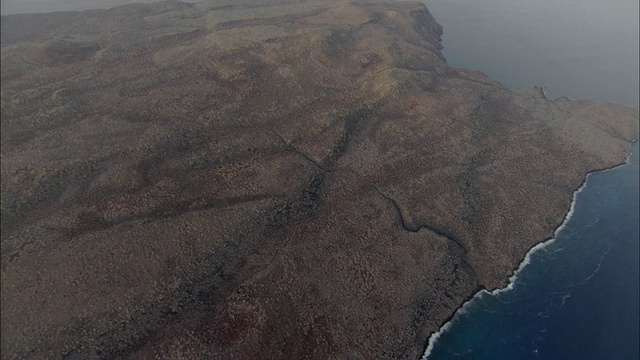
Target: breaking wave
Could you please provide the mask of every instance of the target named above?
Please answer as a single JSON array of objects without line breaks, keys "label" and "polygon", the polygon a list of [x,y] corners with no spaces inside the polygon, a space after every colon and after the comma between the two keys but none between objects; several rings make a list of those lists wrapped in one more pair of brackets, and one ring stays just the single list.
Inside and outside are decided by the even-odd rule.
[{"label": "breaking wave", "polygon": [[[440,329],[429,337],[427,347],[421,359],[428,360],[436,344],[441,336],[448,331],[457,322],[460,317],[466,313],[471,304],[484,296],[499,296],[512,290],[518,282],[518,275],[531,263],[532,255],[554,243],[558,236],[567,226],[574,214],[576,201],[577,197],[584,189],[592,173],[598,172],[599,173],[615,169],[626,164],[638,166],[631,161],[631,152],[624,163],[614,167],[594,172],[587,174],[584,181],[578,189],[573,192],[572,199],[569,209],[562,223],[555,230],[552,238],[537,244],[529,250],[513,274],[509,277],[509,281],[506,287],[497,289],[490,292],[486,290],[482,290],[478,292],[469,300],[464,303],[454,314],[449,321],[444,324]],[[564,296],[562,300],[563,302],[570,296]],[[598,266],[594,273],[600,269],[600,263]],[[593,276],[593,272],[589,277],[589,279]],[[632,144],[638,141],[633,140]]]}]

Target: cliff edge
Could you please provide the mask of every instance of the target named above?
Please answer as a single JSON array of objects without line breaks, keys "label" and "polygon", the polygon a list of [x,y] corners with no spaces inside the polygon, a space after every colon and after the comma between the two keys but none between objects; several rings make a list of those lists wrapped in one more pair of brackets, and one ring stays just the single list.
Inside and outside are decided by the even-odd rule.
[{"label": "cliff edge", "polygon": [[1,17],[1,179],[2,193],[1,284],[2,358],[189,358],[254,359],[419,358],[428,337],[476,290],[503,286],[529,248],[551,236],[569,208],[572,193],[582,182],[586,173],[622,163],[638,133],[638,111],[607,103],[546,99],[539,90],[511,91],[480,73],[449,66],[440,51],[441,28],[421,2],[276,1],[213,1],[188,4],[173,1],[89,11]]}]

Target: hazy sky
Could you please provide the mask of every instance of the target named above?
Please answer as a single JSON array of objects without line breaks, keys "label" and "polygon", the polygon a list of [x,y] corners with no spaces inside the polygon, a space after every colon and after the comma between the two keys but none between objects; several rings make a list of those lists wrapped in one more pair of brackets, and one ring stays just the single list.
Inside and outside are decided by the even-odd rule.
[{"label": "hazy sky", "polygon": [[639,55],[638,0],[481,0],[425,0],[427,5],[436,18],[444,27],[444,54],[452,65],[479,69],[510,87],[530,87],[537,84],[547,86],[550,94],[558,96],[563,95],[573,98],[587,98],[617,102],[638,108]]},{"label": "hazy sky", "polygon": [[[444,27],[444,53],[451,64],[483,71],[506,86],[518,88],[545,85],[550,95],[613,101],[638,108],[639,52],[639,0],[632,0],[424,0],[436,18]],[[134,2],[151,2],[155,0],[0,0],[2,14],[43,12],[67,10],[82,10],[92,8],[104,8]]]},{"label": "hazy sky", "polygon": [[[19,13],[37,13],[59,11],[68,11],[83,10],[99,8],[109,8],[115,6],[133,3],[152,3],[159,0],[0,0],[1,13],[4,15]],[[184,2],[196,2],[193,0],[181,0]]]}]

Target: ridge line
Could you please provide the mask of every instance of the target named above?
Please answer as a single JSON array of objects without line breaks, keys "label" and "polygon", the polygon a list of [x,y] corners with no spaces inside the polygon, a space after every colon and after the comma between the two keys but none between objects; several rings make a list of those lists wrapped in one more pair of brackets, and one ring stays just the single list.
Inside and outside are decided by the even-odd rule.
[{"label": "ridge line", "polygon": [[273,129],[271,130],[274,134],[286,148],[296,153],[309,162],[315,167],[319,170],[324,173],[331,172],[331,170],[328,170],[321,166],[313,159],[311,157],[295,148],[291,142],[287,141],[284,137],[274,130]]}]

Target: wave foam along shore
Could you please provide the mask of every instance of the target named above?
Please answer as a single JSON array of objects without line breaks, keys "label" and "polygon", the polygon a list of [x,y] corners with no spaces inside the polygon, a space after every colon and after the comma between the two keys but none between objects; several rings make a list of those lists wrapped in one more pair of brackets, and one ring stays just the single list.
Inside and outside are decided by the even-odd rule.
[{"label": "wave foam along shore", "polygon": [[485,290],[482,290],[475,295],[469,300],[464,303],[454,314],[451,319],[447,322],[436,332],[432,334],[429,338],[427,347],[424,353],[420,360],[427,360],[431,354],[435,345],[442,334],[446,333],[457,320],[459,316],[465,314],[466,310],[472,303],[475,299],[485,293],[489,293]]},{"label": "wave foam along shore", "polygon": [[[466,310],[476,299],[481,297],[485,294],[492,296],[497,296],[513,289],[517,281],[519,273],[528,265],[531,263],[531,255],[555,242],[559,234],[564,230],[574,214],[576,201],[579,194],[583,191],[587,184],[590,177],[593,172],[587,174],[581,186],[573,192],[571,204],[569,209],[563,221],[554,232],[553,237],[534,246],[527,253],[517,269],[509,279],[508,285],[503,288],[496,289],[490,292],[484,289],[478,292],[469,300],[462,305],[454,314],[449,321],[444,324],[440,329],[429,337],[427,348],[420,360],[428,360],[439,338],[450,329],[460,316],[464,314]],[[631,165],[631,154],[630,152],[624,163],[607,169],[600,170],[594,172],[603,172],[613,170],[619,167],[627,165]],[[637,142],[637,140],[630,142],[633,143]]]},{"label": "wave foam along shore", "polygon": [[554,242],[560,232],[565,228],[567,223],[574,214],[574,208],[577,196],[585,187],[587,180],[573,193],[572,201],[569,210],[566,215],[562,224],[558,227],[554,233],[554,237],[538,244],[531,248],[513,275],[509,278],[509,282],[506,287],[497,289],[490,292],[486,290],[482,290],[475,294],[471,299],[466,302],[455,312],[450,321],[446,322],[439,330],[431,335],[428,341],[427,349],[420,360],[428,360],[437,342],[441,335],[448,331],[458,318],[465,313],[467,308],[478,298],[486,294],[494,296],[507,292],[513,289],[519,274],[531,261],[531,255],[550,244]]}]

